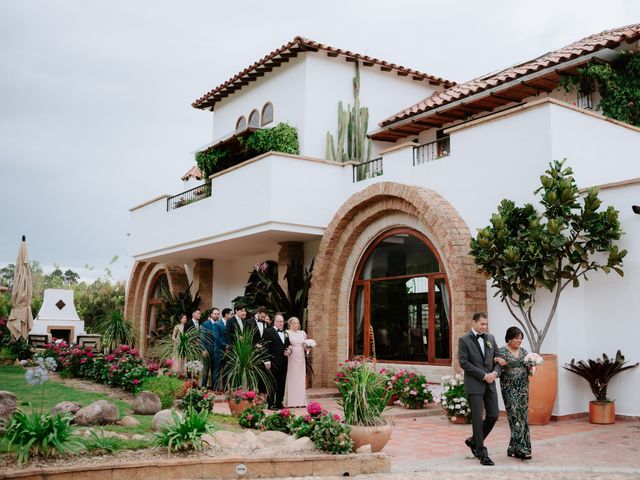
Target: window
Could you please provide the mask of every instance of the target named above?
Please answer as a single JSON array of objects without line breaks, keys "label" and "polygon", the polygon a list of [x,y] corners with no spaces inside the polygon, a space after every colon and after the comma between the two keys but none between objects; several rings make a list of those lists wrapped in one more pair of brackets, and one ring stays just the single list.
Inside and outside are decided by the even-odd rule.
[{"label": "window", "polygon": [[250,114],[249,117],[248,126],[251,127],[259,127],[260,122],[259,119],[259,114],[258,110],[254,109]]},{"label": "window", "polygon": [[247,125],[246,118],[243,116],[242,116],[238,118],[236,125],[236,132],[242,131],[242,130],[246,129]]},{"label": "window", "polygon": [[360,263],[354,283],[350,305],[351,319],[351,355],[372,356],[374,347],[376,356],[380,361],[420,363],[451,365],[450,312],[450,299],[446,274],[433,246],[423,235],[411,229],[394,229],[378,238],[366,252]]},{"label": "window", "polygon": [[169,290],[168,278],[166,274],[160,273],[153,281],[149,293],[147,304],[146,333],[146,338],[147,342],[168,332],[170,335],[172,326],[163,326],[159,325],[158,318],[160,312],[163,307],[164,303],[162,292]]},{"label": "window", "polygon": [[263,107],[262,111],[261,122],[261,126],[267,125],[273,121],[273,106],[271,102],[267,102]]}]

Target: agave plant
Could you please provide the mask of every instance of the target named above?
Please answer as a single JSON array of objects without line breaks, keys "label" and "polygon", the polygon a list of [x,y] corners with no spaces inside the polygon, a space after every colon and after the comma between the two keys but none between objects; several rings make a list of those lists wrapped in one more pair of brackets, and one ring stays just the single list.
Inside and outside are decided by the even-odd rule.
[{"label": "agave plant", "polygon": [[122,345],[133,345],[135,341],[135,335],[134,328],[131,322],[125,319],[121,312],[117,310],[113,310],[110,316],[100,324],[99,329],[102,334],[103,345],[110,350],[112,350]]},{"label": "agave plant", "polygon": [[614,359],[610,359],[604,352],[601,359],[583,361],[583,360],[577,362],[573,358],[569,364],[565,364],[563,368],[580,376],[587,380],[596,399],[596,402],[606,403],[611,401],[607,396],[607,389],[609,381],[616,375],[624,371],[638,366],[638,363],[631,365],[625,365],[628,363],[625,358],[618,349]]},{"label": "agave plant", "polygon": [[222,377],[227,379],[227,391],[236,390],[240,388],[245,391],[257,391],[260,384],[264,384],[269,392],[272,388],[273,379],[268,371],[263,368],[264,362],[268,360],[268,353],[266,349],[253,345],[253,332],[250,328],[246,330],[243,335],[236,335],[232,343],[228,344],[228,349],[225,353],[223,358]]}]

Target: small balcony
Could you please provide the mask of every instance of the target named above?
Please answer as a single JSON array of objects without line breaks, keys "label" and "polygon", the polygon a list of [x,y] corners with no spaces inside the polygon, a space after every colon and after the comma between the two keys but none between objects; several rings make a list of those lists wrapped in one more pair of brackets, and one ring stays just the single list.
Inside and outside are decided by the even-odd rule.
[{"label": "small balcony", "polygon": [[432,142],[414,147],[413,152],[413,165],[416,166],[446,157],[450,155],[451,148],[450,147],[450,137],[447,136]]},{"label": "small balcony", "polygon": [[354,183],[374,178],[383,175],[383,158],[379,157],[366,162],[361,163],[353,165],[353,181]]},{"label": "small balcony", "polygon": [[211,186],[211,182],[210,180],[201,185],[197,186],[174,196],[167,198],[167,211],[173,210],[193,203],[211,196],[212,191]]}]

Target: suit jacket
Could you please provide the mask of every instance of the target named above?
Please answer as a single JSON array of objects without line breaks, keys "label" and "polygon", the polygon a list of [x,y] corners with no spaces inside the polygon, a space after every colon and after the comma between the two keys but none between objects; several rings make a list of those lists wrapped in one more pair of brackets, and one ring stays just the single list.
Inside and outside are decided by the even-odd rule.
[{"label": "suit jacket", "polygon": [[251,332],[252,337],[254,335],[254,331],[257,327],[254,322],[252,318],[246,319],[243,322],[243,330],[241,330],[238,322],[238,318],[234,315],[227,323],[225,330],[225,334],[228,345],[229,344],[234,342],[236,335],[240,335],[242,331],[245,334]]},{"label": "suit jacket", "polygon": [[[195,328],[195,325],[192,318],[188,320],[187,320],[186,324],[185,322],[184,331],[185,333],[194,328]],[[199,322],[199,326],[202,326],[202,322]]]},{"label": "suit jacket", "polygon": [[265,324],[263,328],[263,334],[261,337],[257,319],[253,316],[250,320],[252,321],[253,325],[255,325],[255,329],[253,341],[253,345],[264,342],[264,334],[265,334],[267,329],[268,329],[267,325]]},{"label": "suit jacket", "polygon": [[214,328],[216,322],[214,322],[208,319],[203,323],[201,324],[199,329],[201,346],[202,350],[205,350],[210,353],[210,354],[214,352],[215,335]]},{"label": "suit jacket", "polygon": [[494,357],[497,346],[494,336],[488,333],[485,336],[485,352],[483,356],[481,348],[472,331],[459,338],[458,353],[458,359],[461,367],[464,371],[464,383],[465,391],[469,394],[484,394],[487,387],[495,391],[496,387],[495,382],[488,384],[483,380],[487,373],[494,372],[500,375],[500,366],[494,362]]},{"label": "suit jacket", "polygon": [[214,350],[215,354],[222,354],[227,346],[227,340],[225,334],[225,330],[226,326],[224,320],[219,320],[213,324]]},{"label": "suit jacket", "polygon": [[290,346],[290,342],[287,334],[285,330],[285,339],[283,343],[274,327],[269,327],[265,332],[263,337],[267,348],[269,359],[273,365],[278,369],[285,368],[288,363],[288,358],[284,354],[285,349]]}]

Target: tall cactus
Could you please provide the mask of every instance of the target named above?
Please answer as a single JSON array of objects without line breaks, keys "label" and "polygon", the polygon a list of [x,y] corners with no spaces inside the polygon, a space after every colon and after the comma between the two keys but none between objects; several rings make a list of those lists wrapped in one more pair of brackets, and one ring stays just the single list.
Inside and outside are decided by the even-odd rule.
[{"label": "tall cactus", "polygon": [[[372,145],[372,141],[367,138],[368,122],[369,113],[367,107],[361,107],[359,95],[360,91],[360,75],[359,62],[355,62],[356,75],[353,80],[354,106],[348,105],[345,111],[341,100],[338,105],[338,124],[337,141],[334,142],[334,136],[329,132],[327,132],[326,148],[326,158],[338,161],[347,161],[351,160],[361,162],[370,160],[371,155]],[[346,141],[346,152],[344,151],[345,145]]]}]

